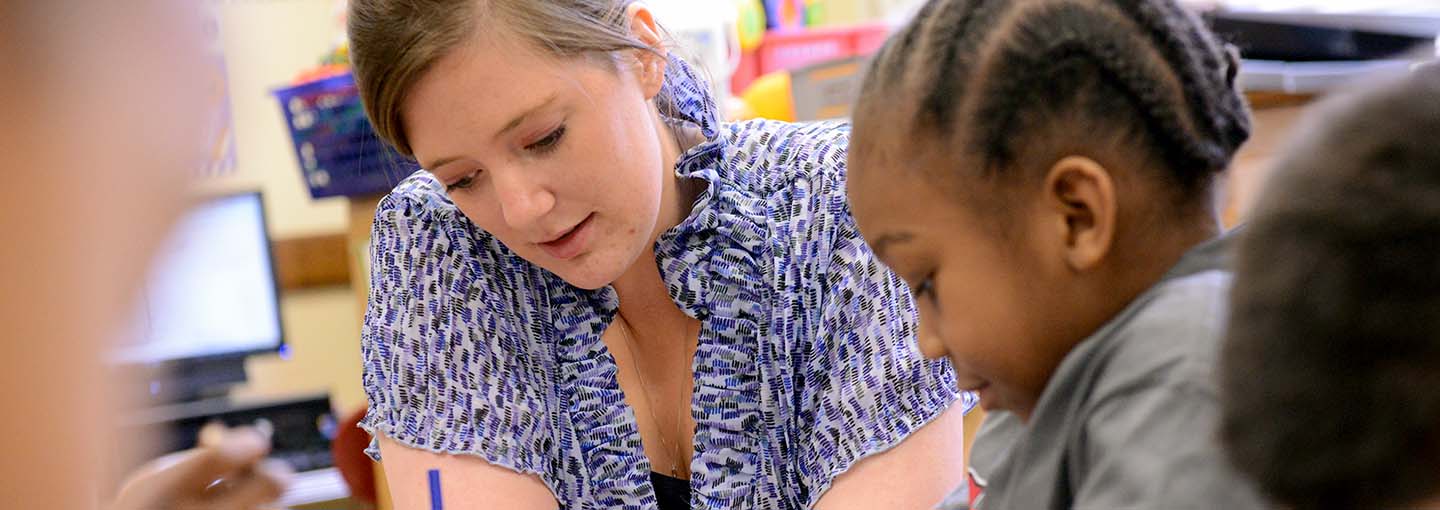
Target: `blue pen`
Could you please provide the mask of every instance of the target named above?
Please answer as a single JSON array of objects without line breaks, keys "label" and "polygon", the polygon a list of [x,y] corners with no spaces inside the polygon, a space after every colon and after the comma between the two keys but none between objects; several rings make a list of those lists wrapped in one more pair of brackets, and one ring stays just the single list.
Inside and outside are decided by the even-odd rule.
[{"label": "blue pen", "polygon": [[430,469],[428,473],[431,502],[431,510],[443,510],[443,505],[440,482],[440,473],[438,469]]}]

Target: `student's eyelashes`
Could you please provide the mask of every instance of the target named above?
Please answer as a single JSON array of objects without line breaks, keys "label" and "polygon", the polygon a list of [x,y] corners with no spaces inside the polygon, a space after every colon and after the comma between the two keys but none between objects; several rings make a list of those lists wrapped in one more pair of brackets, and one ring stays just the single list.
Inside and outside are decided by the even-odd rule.
[{"label": "student's eyelashes", "polygon": [[557,148],[567,130],[566,126],[562,124],[542,138],[526,146],[525,149],[530,152],[542,155],[551,152]]},{"label": "student's eyelashes", "polygon": [[934,274],[928,275],[920,281],[913,288],[913,293],[916,298],[924,297],[932,300],[935,298],[934,293]]}]

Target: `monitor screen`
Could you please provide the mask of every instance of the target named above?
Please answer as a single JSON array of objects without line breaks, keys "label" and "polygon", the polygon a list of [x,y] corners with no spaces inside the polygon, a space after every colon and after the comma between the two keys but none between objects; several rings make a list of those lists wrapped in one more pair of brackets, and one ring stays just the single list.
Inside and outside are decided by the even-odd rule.
[{"label": "monitor screen", "polygon": [[1440,2],[1409,0],[1220,0],[1216,2],[1201,0],[1199,4],[1214,3],[1221,7],[1227,17],[1273,22],[1288,23],[1418,37],[1434,39],[1440,32]]},{"label": "monitor screen", "polygon": [[277,290],[261,194],[246,193],[213,198],[196,205],[178,224],[156,258],[139,299],[131,332],[123,338],[115,360],[121,363],[157,363],[229,355],[240,355],[281,348],[282,338]]}]

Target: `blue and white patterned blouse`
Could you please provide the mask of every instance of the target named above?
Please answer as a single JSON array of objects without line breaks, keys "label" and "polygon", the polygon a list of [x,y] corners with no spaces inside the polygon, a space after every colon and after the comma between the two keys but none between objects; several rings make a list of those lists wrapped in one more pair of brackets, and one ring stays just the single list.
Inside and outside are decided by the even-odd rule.
[{"label": "blue and white patterned blouse", "polygon": [[[687,64],[672,58],[666,85],[679,108],[666,114],[698,125],[707,140],[686,153],[677,164],[678,175],[708,182],[688,218],[659,237],[655,256],[675,304],[702,323],[694,364],[692,500],[693,508],[794,509],[811,507],[837,477],[862,458],[888,449],[944,411],[957,397],[955,380],[946,361],[925,361],[912,346],[917,314],[905,284],[878,262],[858,234],[844,194],[848,125],[833,123],[802,125],[763,121],[721,125],[712,98]],[[654,508],[655,498],[633,411],[624,402],[614,361],[600,337],[618,310],[613,289],[581,290],[521,258],[465,218],[433,177],[419,172],[405,180],[380,203],[374,226],[370,299],[362,335],[369,412],[361,426],[408,446],[434,452],[474,455],[493,464],[536,475],[548,485],[563,508]],[[973,396],[964,395],[964,408],[974,407]]]}]

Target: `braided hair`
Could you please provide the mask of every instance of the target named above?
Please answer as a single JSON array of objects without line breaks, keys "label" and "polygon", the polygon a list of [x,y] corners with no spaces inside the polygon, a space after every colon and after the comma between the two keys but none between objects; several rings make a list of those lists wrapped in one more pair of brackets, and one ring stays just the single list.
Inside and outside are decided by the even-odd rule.
[{"label": "braided hair", "polygon": [[[1108,143],[1164,171],[1183,197],[1202,196],[1250,134],[1249,108],[1234,85],[1238,58],[1193,15],[1171,0],[929,0],[903,30],[888,41],[870,65],[856,110],[852,152],[864,154],[880,132],[901,133],[907,138],[938,143],[952,155],[957,150],[989,177],[1013,174],[1039,153],[1061,158],[1063,152]],[[901,109],[879,97],[911,99]],[[1055,159],[1033,162],[1048,168]]]}]

